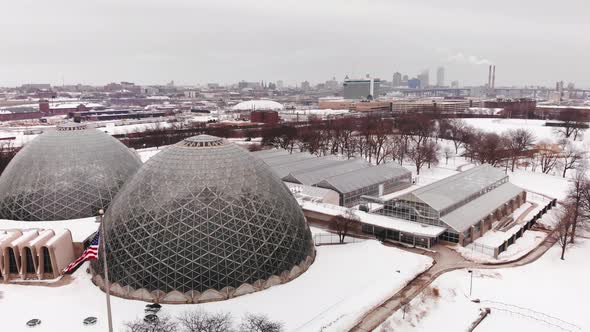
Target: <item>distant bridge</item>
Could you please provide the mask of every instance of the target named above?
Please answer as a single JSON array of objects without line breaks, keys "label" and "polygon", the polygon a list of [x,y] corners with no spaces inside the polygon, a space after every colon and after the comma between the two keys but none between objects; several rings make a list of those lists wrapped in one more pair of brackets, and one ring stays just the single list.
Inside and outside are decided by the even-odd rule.
[{"label": "distant bridge", "polygon": [[[401,93],[405,96],[427,97],[448,96],[470,96],[473,89],[477,89],[477,87],[469,88],[456,88],[434,87],[432,88],[417,89],[409,88],[393,88],[392,91]],[[538,95],[547,95],[553,92],[558,92],[554,89],[540,88],[526,88],[504,87],[499,87],[501,88],[488,89],[484,92],[489,95],[508,95],[512,96],[516,95],[520,97],[531,96],[535,97]],[[570,90],[564,90],[563,92],[570,95],[570,97],[581,97],[590,95],[590,89],[574,89]]]}]

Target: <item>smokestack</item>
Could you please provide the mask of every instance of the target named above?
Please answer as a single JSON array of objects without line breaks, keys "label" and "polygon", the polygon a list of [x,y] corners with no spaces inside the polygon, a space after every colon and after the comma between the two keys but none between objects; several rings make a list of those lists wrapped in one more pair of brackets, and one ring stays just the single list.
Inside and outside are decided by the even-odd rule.
[{"label": "smokestack", "polygon": [[372,77],[370,80],[370,93],[371,97],[375,98],[374,97],[374,80]]},{"label": "smokestack", "polygon": [[492,89],[495,89],[495,65],[493,66],[492,79]]},{"label": "smokestack", "polygon": [[492,65],[489,65],[489,69],[488,82],[488,88],[491,88],[492,74]]}]

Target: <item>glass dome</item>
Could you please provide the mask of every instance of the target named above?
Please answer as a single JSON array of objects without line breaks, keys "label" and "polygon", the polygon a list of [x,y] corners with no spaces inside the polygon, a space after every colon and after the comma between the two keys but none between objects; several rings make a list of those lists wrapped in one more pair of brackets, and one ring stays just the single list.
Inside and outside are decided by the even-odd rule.
[{"label": "glass dome", "polygon": [[[144,289],[150,292],[156,291],[201,292],[254,283],[282,273],[313,257],[315,253],[310,231],[299,205],[286,187],[264,162],[241,147],[216,137],[203,135],[187,139],[167,148],[150,159],[125,185],[105,215],[106,245],[110,281],[124,288]],[[102,274],[102,260],[93,261],[94,270]]]},{"label": "glass dome", "polygon": [[141,162],[137,155],[123,144],[109,135],[95,129],[88,129],[85,124],[73,123],[59,126],[54,130],[47,131],[30,142],[14,157],[0,177],[0,219],[32,221],[62,220],[88,217],[96,215],[99,209],[107,207],[124,182],[140,168]]}]

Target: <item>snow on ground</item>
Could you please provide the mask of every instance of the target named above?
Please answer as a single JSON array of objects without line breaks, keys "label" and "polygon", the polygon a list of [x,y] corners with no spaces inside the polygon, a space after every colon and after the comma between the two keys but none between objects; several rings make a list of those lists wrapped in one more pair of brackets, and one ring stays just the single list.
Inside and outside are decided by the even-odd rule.
[{"label": "snow on ground", "polygon": [[97,125],[105,125],[99,129],[106,132],[111,135],[127,134],[129,133],[140,132],[158,127],[167,128],[172,125],[166,121],[159,121],[155,120],[142,120],[141,123],[136,123],[139,121],[132,121],[120,120],[112,122],[107,122],[97,123]]},{"label": "snow on ground", "polygon": [[[529,230],[524,233],[522,237],[518,239],[503,252],[499,254],[497,259],[489,255],[467,247],[455,246],[451,247],[468,260],[480,263],[496,263],[510,261],[517,259],[525,255],[538,246],[546,237],[548,233]],[[495,238],[501,238],[501,242],[503,242],[502,234],[498,235],[493,233],[504,233],[502,232],[490,231],[485,234],[484,237],[489,236]]]},{"label": "snow on ground", "polygon": [[319,235],[331,234],[331,233],[324,229],[319,228],[311,226],[309,227],[312,234],[312,236]]},{"label": "snow on ground", "polygon": [[[498,255],[498,258],[494,258],[490,253],[484,253],[481,246],[486,246],[491,248],[498,247],[519,230],[520,224],[505,231],[492,230],[487,232],[481,237],[475,240],[473,245],[468,245],[467,247],[453,246],[452,249],[457,251],[464,257],[471,261],[483,263],[496,263],[512,261],[522,257],[538,246],[548,235],[548,232],[540,231],[528,230],[524,232],[522,237],[518,239],[503,252]],[[537,221],[537,225],[542,225],[547,228],[553,228],[558,219],[559,207],[550,210]],[[542,201],[536,202],[537,206],[526,214],[523,218],[523,222],[527,222],[542,209],[549,201]],[[512,214],[516,220],[526,209],[522,210],[526,205],[531,206],[531,203],[526,203],[518,209],[523,211],[517,214],[517,210]]]},{"label": "snow on ground", "polygon": [[568,192],[569,182],[567,178],[545,174],[520,170],[515,170],[515,172],[509,172],[510,182],[528,191],[540,194],[560,200],[566,197]]},{"label": "snow on ground", "polygon": [[99,225],[96,221],[96,217],[91,217],[87,218],[56,221],[37,221],[33,222],[29,221],[17,221],[0,219],[0,230],[6,230],[17,229],[21,230],[32,229],[52,229],[54,230],[69,229],[72,234],[73,242],[81,242],[85,240],[98,229]]},{"label": "snow on ground", "polygon": [[[225,301],[194,305],[163,305],[162,314],[176,315],[188,310],[201,308],[208,312],[229,311],[237,321],[247,312],[267,314],[271,319],[284,322],[287,331],[335,331],[343,331],[350,327],[368,310],[395,293],[417,275],[432,265],[432,260],[427,257],[384,246],[376,241],[365,241],[360,243],[318,247],[316,260],[306,272],[291,282],[262,291]],[[105,312],[105,295],[90,280],[83,265],[75,274],[72,283],[59,287],[26,286],[11,284],[0,284],[0,312],[10,312],[10,315],[3,316],[2,325],[7,331],[29,331],[25,324],[29,319],[39,318],[43,323],[35,331],[76,331],[80,330],[95,331],[104,331],[106,327]],[[145,302],[135,301],[111,297],[115,331],[125,331],[122,327],[123,322],[143,317]],[[98,316],[97,326],[82,327],[82,320],[89,316]]]},{"label": "snow on ground", "polygon": [[464,119],[465,122],[475,128],[481,129],[486,131],[493,132],[500,134],[506,131],[514,129],[528,129],[533,132],[538,140],[546,139],[551,140],[555,140],[555,135],[552,127],[545,127],[546,120],[507,119],[487,118],[471,118],[469,119]]},{"label": "snow on ground", "polygon": [[144,163],[152,157],[167,147],[165,146],[161,146],[163,147],[155,147],[151,148],[139,149],[136,150],[142,162]]},{"label": "snow on ground", "polygon": [[396,313],[389,323],[399,331],[438,331],[442,325],[446,331],[464,331],[476,317],[480,307],[491,307],[491,313],[475,331],[480,332],[515,331],[590,331],[590,319],[583,301],[590,296],[590,288],[586,287],[587,281],[590,276],[590,266],[587,262],[587,258],[590,253],[590,240],[579,240],[578,244],[568,250],[564,261],[560,260],[560,248],[556,245],[538,260],[531,264],[516,268],[509,268],[494,270],[474,270],[473,285],[473,298],[481,299],[481,305],[468,300],[470,276],[466,270],[460,270],[444,274],[431,285],[440,289],[441,297],[436,304],[430,307],[418,323],[411,326],[409,320],[401,320],[401,312]]}]

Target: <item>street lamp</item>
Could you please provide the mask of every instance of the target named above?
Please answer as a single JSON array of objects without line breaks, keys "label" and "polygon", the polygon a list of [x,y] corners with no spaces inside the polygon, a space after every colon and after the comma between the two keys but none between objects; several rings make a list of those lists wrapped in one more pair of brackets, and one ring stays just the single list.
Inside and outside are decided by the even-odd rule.
[{"label": "street lamp", "polygon": [[105,290],[107,305],[107,311],[109,332],[113,332],[111,311],[110,296],[110,287],[109,282],[107,262],[106,253],[106,235],[104,219],[104,209],[100,208],[98,212],[101,221],[100,230],[100,238],[102,250],[103,264],[103,269]]},{"label": "street lamp", "polygon": [[468,270],[468,272],[470,275],[470,290],[469,295],[471,298],[472,292],[473,276],[473,270]]}]

